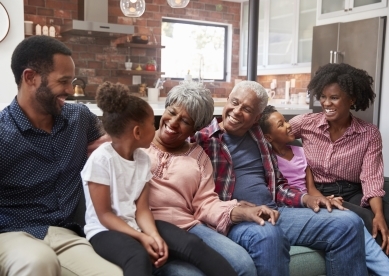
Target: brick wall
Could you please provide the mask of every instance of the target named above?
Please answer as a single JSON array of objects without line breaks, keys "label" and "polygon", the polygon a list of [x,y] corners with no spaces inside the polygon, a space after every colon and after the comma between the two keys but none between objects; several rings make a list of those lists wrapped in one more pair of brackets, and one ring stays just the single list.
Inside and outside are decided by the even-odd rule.
[{"label": "brick wall", "polygon": [[277,87],[275,91],[275,99],[280,99],[285,98],[284,87],[285,89],[285,83],[286,81],[290,81],[291,79],[295,79],[295,87],[296,89],[294,91],[290,90],[291,95],[292,94],[306,91],[306,87],[307,87],[311,78],[311,74],[307,73],[309,74],[294,74],[278,75],[274,75],[258,76],[257,78],[257,82],[258,82],[264,87],[268,89],[270,89],[270,84],[274,78],[275,80],[276,78],[277,86]]},{"label": "brick wall", "polygon": [[[135,26],[135,33],[149,34],[154,33],[158,42],[160,42],[161,26],[161,20],[162,16],[177,18],[211,21],[231,24],[233,28],[232,41],[232,82],[217,82],[212,85],[208,85],[215,97],[226,97],[233,86],[234,80],[238,77],[240,21],[240,3],[226,2],[218,0],[191,0],[187,7],[183,9],[171,9],[166,0],[146,0],[146,11],[140,18],[128,18],[123,15],[119,7],[120,0],[109,0],[109,11],[108,22]],[[76,76],[85,80],[87,84],[86,92],[88,96],[94,97],[97,86],[104,81],[119,82],[129,85],[133,91],[137,91],[137,87],[132,86],[132,77],[126,74],[124,63],[130,56],[127,48],[116,46],[128,39],[125,37],[114,40],[103,38],[74,36],[68,35],[60,38],[73,52],[73,57],[76,67]],[[78,19],[78,0],[24,0],[25,20],[33,21],[35,25],[54,25],[58,31],[64,23],[73,19]],[[136,55],[141,57],[141,62],[147,61],[149,55],[155,56],[155,50],[137,49]],[[174,81],[167,81],[162,96],[178,83]],[[143,76],[142,81],[152,85],[156,78]]]}]

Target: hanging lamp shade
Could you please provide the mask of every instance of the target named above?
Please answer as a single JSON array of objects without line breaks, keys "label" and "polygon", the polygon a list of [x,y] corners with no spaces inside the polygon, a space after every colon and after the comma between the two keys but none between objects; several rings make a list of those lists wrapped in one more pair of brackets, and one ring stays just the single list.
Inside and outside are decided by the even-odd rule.
[{"label": "hanging lamp shade", "polygon": [[185,8],[188,4],[191,1],[189,0],[167,0],[168,4],[173,8]]},{"label": "hanging lamp shade", "polygon": [[145,0],[121,0],[120,2],[120,6],[121,10],[125,16],[130,17],[139,17],[144,13],[145,9]]}]

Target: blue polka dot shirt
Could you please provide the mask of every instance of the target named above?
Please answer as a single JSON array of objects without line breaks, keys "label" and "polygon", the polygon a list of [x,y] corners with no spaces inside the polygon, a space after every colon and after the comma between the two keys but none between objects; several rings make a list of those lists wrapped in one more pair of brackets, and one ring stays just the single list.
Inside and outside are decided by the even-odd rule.
[{"label": "blue polka dot shirt", "polygon": [[82,185],[80,173],[87,159],[87,144],[99,138],[102,134],[101,125],[97,117],[85,106],[81,104],[65,104],[60,115],[55,117],[54,123],[51,133],[35,128],[30,122],[14,99],[10,105],[0,112],[0,232],[24,231],[40,239],[44,238],[50,225],[68,228],[80,233],[82,229],[72,219],[79,200],[82,195]]}]

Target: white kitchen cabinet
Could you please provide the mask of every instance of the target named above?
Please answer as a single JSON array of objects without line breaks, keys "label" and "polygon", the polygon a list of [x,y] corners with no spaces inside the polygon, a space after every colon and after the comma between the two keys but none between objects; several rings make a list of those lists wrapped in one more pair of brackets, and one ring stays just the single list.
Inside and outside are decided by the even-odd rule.
[{"label": "white kitchen cabinet", "polygon": [[387,7],[387,0],[317,0],[317,19],[319,20],[337,17],[342,16],[349,16],[354,15],[357,13],[364,13],[369,12],[370,14],[374,14],[373,10],[382,9]]},{"label": "white kitchen cabinet", "polygon": [[[312,47],[312,29],[316,22],[316,1],[308,0],[261,0],[259,9],[258,42],[258,66],[257,71],[258,75],[280,74],[309,73]],[[241,28],[240,55],[240,75],[247,75],[248,18],[248,11],[249,3],[242,3]]]}]

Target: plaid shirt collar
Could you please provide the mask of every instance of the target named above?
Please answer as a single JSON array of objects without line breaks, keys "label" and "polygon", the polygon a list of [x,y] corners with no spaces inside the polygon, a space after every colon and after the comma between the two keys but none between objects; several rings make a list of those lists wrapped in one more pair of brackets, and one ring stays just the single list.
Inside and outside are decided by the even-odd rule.
[{"label": "plaid shirt collar", "polygon": [[[367,129],[363,126],[362,126],[360,122],[356,117],[351,114],[350,113],[351,118],[351,122],[350,126],[346,131],[346,135],[351,135],[354,133],[362,133],[367,131]],[[317,127],[320,128],[325,131],[329,129],[330,126],[327,120],[324,111],[319,121],[318,122]]]},{"label": "plaid shirt collar", "polygon": [[213,119],[208,127],[209,132],[208,134],[208,138],[212,137],[213,136],[221,138],[224,132],[220,127],[219,123],[222,122],[222,118],[220,116],[219,118],[215,118]]}]

